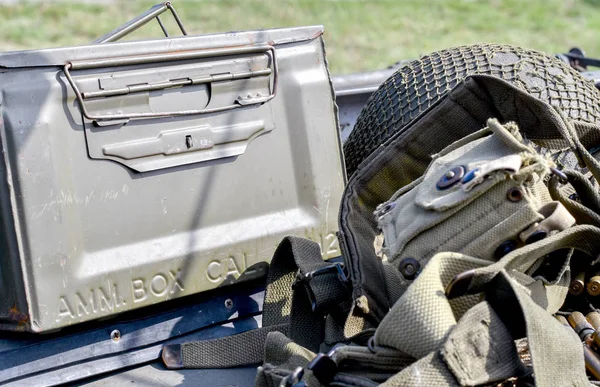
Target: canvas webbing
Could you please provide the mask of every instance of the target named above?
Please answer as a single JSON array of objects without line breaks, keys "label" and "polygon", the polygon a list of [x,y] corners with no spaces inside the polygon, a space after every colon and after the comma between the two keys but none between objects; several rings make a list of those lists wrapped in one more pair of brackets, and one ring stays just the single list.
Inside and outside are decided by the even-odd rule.
[{"label": "canvas webbing", "polygon": [[598,194],[594,189],[591,184],[581,173],[574,171],[562,171],[567,177],[569,182],[574,188],[579,199],[575,200],[562,189],[562,184],[557,176],[553,176],[550,180],[548,184],[549,191],[552,198],[561,202],[569,212],[577,221],[578,224],[587,224],[600,226],[600,209],[598,201]]},{"label": "canvas webbing", "polygon": [[511,377],[526,375],[530,373],[519,360],[514,342],[514,338],[527,337],[537,386],[586,386],[590,385],[585,374],[582,345],[575,332],[561,325],[546,311],[534,302],[529,296],[503,269],[494,280],[494,286],[490,286],[486,295],[488,300],[477,305],[467,312],[450,333],[441,348],[428,354],[412,365],[388,380],[383,386],[395,387],[421,385],[472,386],[501,381]]},{"label": "canvas webbing", "polygon": [[557,250],[570,248],[579,250],[591,256],[596,257],[600,251],[600,228],[588,225],[577,225],[559,233],[548,237],[532,244],[526,245],[508,254],[498,261],[488,266],[475,269],[471,272],[461,278],[456,278],[450,286],[456,289],[459,289],[455,295],[459,296],[463,294],[475,294],[483,291],[485,286],[503,269],[510,273],[513,269],[519,272],[524,272],[537,260]]},{"label": "canvas webbing", "polygon": [[511,332],[514,339],[527,337],[536,384],[541,387],[548,386],[588,386],[589,382],[586,376],[581,341],[574,331],[564,326],[555,319],[543,308],[534,301],[510,276],[507,271],[502,270],[496,278],[486,293],[486,297],[504,324]]},{"label": "canvas webbing", "polygon": [[185,343],[178,347],[170,347],[166,350],[179,351],[182,368],[225,368],[259,363],[263,360],[266,337],[269,332],[278,331],[289,335],[294,342],[313,351],[317,351],[323,339],[324,315],[334,310],[349,294],[337,265],[323,261],[319,245],[307,239],[289,236],[283,239],[276,251],[269,268],[263,307],[263,327],[250,331],[218,339]]}]

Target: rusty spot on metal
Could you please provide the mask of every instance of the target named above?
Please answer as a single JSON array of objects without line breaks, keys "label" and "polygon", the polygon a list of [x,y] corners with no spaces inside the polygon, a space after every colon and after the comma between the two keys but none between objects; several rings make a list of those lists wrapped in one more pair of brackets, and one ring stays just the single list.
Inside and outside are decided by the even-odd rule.
[{"label": "rusty spot on metal", "polygon": [[319,36],[323,35],[323,32],[324,31],[320,30],[315,33],[315,34],[310,37],[310,39],[314,39],[319,37]]},{"label": "rusty spot on metal", "polygon": [[20,312],[17,307],[15,302],[12,307],[9,310],[9,318],[15,321],[20,325],[28,325],[29,321],[29,317],[28,314]]}]

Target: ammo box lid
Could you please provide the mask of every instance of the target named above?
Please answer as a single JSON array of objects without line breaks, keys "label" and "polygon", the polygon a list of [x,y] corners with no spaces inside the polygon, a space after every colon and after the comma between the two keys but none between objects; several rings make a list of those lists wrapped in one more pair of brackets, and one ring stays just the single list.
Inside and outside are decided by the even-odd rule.
[{"label": "ammo box lid", "polygon": [[345,180],[333,93],[326,64],[320,27],[305,27],[84,46],[0,54],[0,140],[2,148],[0,191],[1,234],[0,243],[0,329],[43,332],[208,290],[263,273],[258,262],[269,261],[282,236],[290,234],[308,237],[321,244],[324,258],[340,255],[336,239],[338,206]]}]

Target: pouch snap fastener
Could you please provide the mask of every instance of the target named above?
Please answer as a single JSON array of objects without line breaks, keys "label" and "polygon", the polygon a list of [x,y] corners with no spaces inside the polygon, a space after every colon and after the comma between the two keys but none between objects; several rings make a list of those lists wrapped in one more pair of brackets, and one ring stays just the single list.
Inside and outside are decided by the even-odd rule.
[{"label": "pouch snap fastener", "polygon": [[532,234],[526,239],[525,244],[532,244],[541,240],[545,238],[549,234],[544,230],[538,230]]},{"label": "pouch snap fastener", "polygon": [[419,274],[420,270],[420,263],[416,259],[412,258],[405,258],[400,261],[399,268],[400,273],[403,275],[405,279],[410,280],[414,279]]},{"label": "pouch snap fastener", "polygon": [[479,173],[480,169],[478,168],[474,168],[466,173],[462,179],[460,183],[465,184],[473,180]]},{"label": "pouch snap fastener", "polygon": [[509,240],[502,242],[496,249],[494,253],[495,259],[499,259],[511,252],[517,248],[517,242],[514,240]]},{"label": "pouch snap fastener", "polygon": [[447,171],[437,182],[436,187],[439,190],[444,190],[449,188],[459,182],[463,177],[465,173],[465,168],[462,166],[457,166]]},{"label": "pouch snap fastener", "polygon": [[393,210],[396,206],[396,202],[391,202],[383,204],[382,204],[376,208],[375,212],[375,216],[380,217],[388,213]]}]

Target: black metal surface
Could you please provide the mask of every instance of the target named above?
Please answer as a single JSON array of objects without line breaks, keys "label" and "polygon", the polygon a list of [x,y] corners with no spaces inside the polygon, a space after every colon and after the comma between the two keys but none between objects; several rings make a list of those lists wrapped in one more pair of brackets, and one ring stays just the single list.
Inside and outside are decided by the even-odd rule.
[{"label": "black metal surface", "polygon": [[74,384],[72,386],[101,387],[128,386],[139,387],[171,386],[188,387],[208,386],[215,387],[253,387],[256,373],[256,367],[242,367],[224,370],[222,369],[195,369],[167,370],[159,362],[153,362],[143,366],[111,373],[98,377],[90,378]]},{"label": "black metal surface", "polygon": [[212,327],[154,345],[125,352],[117,356],[104,357],[88,359],[82,363],[57,367],[40,374],[31,375],[22,379],[9,381],[3,386],[53,386],[71,382],[125,368],[146,364],[157,359],[160,355],[163,345],[181,343],[193,341],[214,339],[242,332],[259,327],[262,322],[261,316],[239,319],[234,322],[219,326]]},{"label": "black metal surface", "polygon": [[[261,323],[263,292],[261,288],[232,294],[224,294],[205,301],[182,307],[168,312],[137,320],[118,323],[107,323],[103,326],[87,331],[55,336],[49,339],[44,336],[33,338],[29,336],[24,340],[14,334],[10,337],[6,336],[0,339],[0,384],[5,383],[9,385],[53,385],[72,381],[122,368],[146,363],[158,359],[163,345],[221,337],[259,327]],[[236,308],[227,308],[226,300],[232,300]],[[119,331],[118,340],[110,333],[115,331]]]}]

